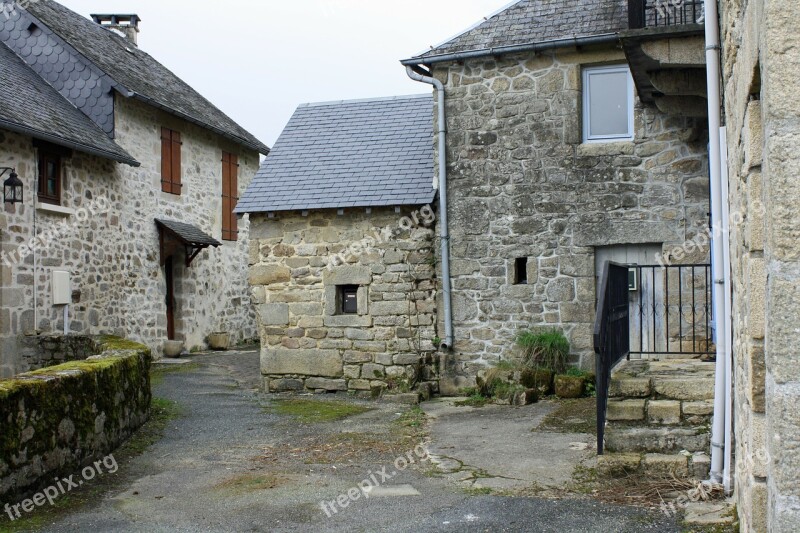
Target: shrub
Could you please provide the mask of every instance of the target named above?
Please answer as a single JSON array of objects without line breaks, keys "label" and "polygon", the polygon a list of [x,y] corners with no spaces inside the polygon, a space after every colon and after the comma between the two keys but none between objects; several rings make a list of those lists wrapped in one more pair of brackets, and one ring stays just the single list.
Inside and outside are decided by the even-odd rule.
[{"label": "shrub", "polygon": [[524,365],[531,369],[543,368],[560,375],[566,370],[570,347],[569,342],[561,331],[554,329],[539,332],[525,331],[520,333],[517,338],[517,343],[524,351]]}]

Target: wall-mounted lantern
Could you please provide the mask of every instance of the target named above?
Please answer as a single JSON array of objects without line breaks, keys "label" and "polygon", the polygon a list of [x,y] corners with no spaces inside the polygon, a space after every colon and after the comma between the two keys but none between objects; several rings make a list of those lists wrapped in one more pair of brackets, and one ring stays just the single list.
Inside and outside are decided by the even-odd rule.
[{"label": "wall-mounted lantern", "polygon": [[14,168],[0,167],[0,177],[1,177],[10,171],[10,175],[4,182],[4,202],[12,204],[23,202],[23,183],[19,178]]}]

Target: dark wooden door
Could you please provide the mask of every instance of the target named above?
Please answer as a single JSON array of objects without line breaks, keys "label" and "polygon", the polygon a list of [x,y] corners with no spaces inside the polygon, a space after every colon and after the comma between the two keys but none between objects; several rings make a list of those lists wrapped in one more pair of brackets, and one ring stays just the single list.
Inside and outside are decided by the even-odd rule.
[{"label": "dark wooden door", "polygon": [[174,282],[173,258],[169,257],[165,262],[166,292],[167,325],[168,340],[175,340],[175,305]]}]

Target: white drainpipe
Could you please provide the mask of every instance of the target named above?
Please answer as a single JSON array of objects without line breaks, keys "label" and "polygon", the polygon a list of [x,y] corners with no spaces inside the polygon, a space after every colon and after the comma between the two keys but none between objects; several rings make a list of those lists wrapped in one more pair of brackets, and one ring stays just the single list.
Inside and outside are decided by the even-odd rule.
[{"label": "white drainpipe", "polygon": [[715,328],[716,356],[715,400],[711,444],[711,481],[725,484],[728,490],[731,483],[725,471],[725,445],[728,440],[725,435],[726,419],[729,415],[730,393],[728,378],[730,374],[728,355],[730,339],[726,334],[726,323],[730,317],[726,316],[725,293],[729,287],[729,276],[725,270],[725,247],[723,243],[728,236],[723,204],[728,200],[723,197],[721,144],[720,45],[717,0],[705,0],[705,30],[709,128],[709,155],[712,219],[714,226],[713,263],[713,309]]},{"label": "white drainpipe", "polygon": [[454,336],[452,310],[450,260],[450,240],[448,220],[447,181],[447,166],[446,145],[447,133],[445,101],[445,91],[444,84],[432,76],[426,76],[416,72],[410,65],[406,67],[408,76],[413,80],[432,85],[436,88],[438,100],[438,131],[439,211],[441,231],[441,255],[445,337],[443,348],[452,350],[454,343]]}]

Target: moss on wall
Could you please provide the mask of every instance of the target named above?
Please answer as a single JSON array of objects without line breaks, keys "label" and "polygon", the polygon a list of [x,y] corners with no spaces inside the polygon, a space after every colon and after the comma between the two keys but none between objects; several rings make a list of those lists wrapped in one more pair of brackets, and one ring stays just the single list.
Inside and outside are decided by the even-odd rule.
[{"label": "moss on wall", "polygon": [[150,350],[145,346],[114,337],[92,337],[98,355],[84,361],[75,361],[17,376],[13,379],[0,381],[0,424],[4,430],[0,433],[0,496],[24,492],[35,488],[42,479],[51,480],[54,475],[71,474],[87,461],[101,457],[113,450],[148,419],[150,404]]}]

